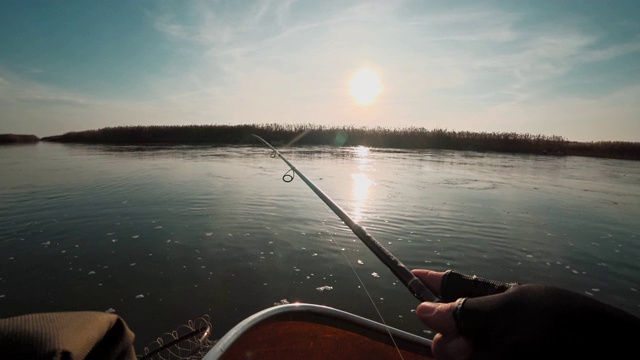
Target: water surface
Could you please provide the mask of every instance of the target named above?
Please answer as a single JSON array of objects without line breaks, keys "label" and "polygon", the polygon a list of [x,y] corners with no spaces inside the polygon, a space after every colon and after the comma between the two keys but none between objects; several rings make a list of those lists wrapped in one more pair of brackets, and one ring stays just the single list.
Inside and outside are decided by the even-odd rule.
[{"label": "water surface", "polygon": [[[36,312],[81,310],[116,311],[136,333],[136,347],[145,346],[162,333],[204,314],[210,315],[217,338],[246,316],[285,300],[329,305],[427,337],[433,336],[415,317],[416,300],[299,178],[287,184],[280,178],[288,169],[281,160],[272,158],[264,147],[125,146],[115,147],[41,143],[31,146],[0,146],[0,317]],[[283,150],[283,154],[409,268],[453,269],[503,281],[542,282],[567,288],[640,315],[640,255],[638,215],[640,211],[640,162],[573,157],[556,157],[444,151],[402,151],[386,149],[309,147]]]}]

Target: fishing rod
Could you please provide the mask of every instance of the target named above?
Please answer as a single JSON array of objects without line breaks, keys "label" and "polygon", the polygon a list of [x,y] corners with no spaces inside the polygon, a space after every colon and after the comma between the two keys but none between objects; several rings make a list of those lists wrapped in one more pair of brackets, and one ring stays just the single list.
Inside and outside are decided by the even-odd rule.
[{"label": "fishing rod", "polygon": [[291,182],[294,176],[288,173],[292,172],[298,175],[314,192],[353,232],[391,271],[409,290],[416,298],[422,302],[427,301],[435,302],[440,300],[416,277],[411,272],[406,266],[386,249],[361,226],[351,219],[349,215],[344,211],[321,190],[291,163],[275,148],[260,136],[253,134],[254,137],[261,141],[264,145],[273,150],[272,157],[279,157],[291,168],[283,177],[284,182]]}]

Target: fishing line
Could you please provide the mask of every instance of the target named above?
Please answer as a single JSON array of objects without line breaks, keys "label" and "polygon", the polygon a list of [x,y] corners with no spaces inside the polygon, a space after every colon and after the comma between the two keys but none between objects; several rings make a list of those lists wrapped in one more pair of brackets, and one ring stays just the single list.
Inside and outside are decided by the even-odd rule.
[{"label": "fishing line", "polygon": [[[329,235],[331,239],[330,240],[341,254],[351,269],[358,281],[362,287],[366,295],[370,301],[382,324],[384,325],[388,335],[397,351],[400,359],[404,360],[404,359],[398,345],[397,344],[394,337],[391,333],[387,324],[381,312],[377,306],[376,303],[365,284],[343,249],[331,232],[327,227],[326,222],[322,221],[321,222],[325,230]],[[317,210],[313,210],[317,217],[318,215]],[[298,191],[302,191],[299,188]]]},{"label": "fishing line", "polygon": [[[344,250],[344,249],[333,235],[333,233],[329,230],[325,221],[320,220],[320,221],[325,231],[329,236],[330,240],[337,249],[337,250],[343,257],[354,274],[372,305],[377,315],[381,322],[385,327],[385,329],[398,354],[400,359],[405,360],[394,337],[391,333],[387,324],[373,297],[359,274]],[[282,179],[284,182],[289,183],[293,181],[295,173],[291,167],[283,176]],[[296,191],[298,191],[301,198],[306,198],[307,195],[302,194],[302,190],[296,186]],[[320,219],[320,217],[317,209],[311,208],[316,218]],[[270,156],[274,158],[278,156],[278,154],[274,149]]]},{"label": "fishing line", "polygon": [[[291,163],[275,148],[262,138],[254,134],[253,136],[260,140],[264,145],[273,150],[272,156],[275,155],[281,158],[289,167],[291,172],[299,176],[303,181],[352,231],[387,267],[403,284],[416,298],[422,302],[427,301],[436,302],[441,300],[424,284],[398,259],[393,255],[366,231],[367,230],[358,224],[332,200],[310,180]],[[288,170],[283,179],[288,182],[293,181],[293,177]]]}]

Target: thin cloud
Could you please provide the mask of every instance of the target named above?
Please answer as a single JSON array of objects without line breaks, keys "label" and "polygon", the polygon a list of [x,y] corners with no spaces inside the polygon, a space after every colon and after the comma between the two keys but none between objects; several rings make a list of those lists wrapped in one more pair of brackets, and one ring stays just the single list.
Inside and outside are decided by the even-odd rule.
[{"label": "thin cloud", "polygon": [[5,103],[10,102],[28,102],[34,104],[65,104],[77,106],[84,106],[98,102],[80,95],[67,92],[24,78],[10,72],[6,69],[0,69],[0,72],[4,74],[0,79],[0,101]]},{"label": "thin cloud", "polygon": [[[583,19],[567,14],[561,23],[547,19],[545,23],[531,21],[528,13],[485,5],[457,6],[453,11],[414,1],[334,2],[314,2],[311,9],[308,3],[293,1],[236,2],[222,8],[218,2],[201,1],[176,4],[160,3],[147,12],[148,21],[178,56],[173,57],[151,78],[146,78],[145,102],[114,98],[110,100],[62,91],[27,78],[27,71],[21,72],[23,78],[12,77],[0,72],[0,102],[31,102],[30,112],[45,117],[60,117],[56,121],[69,124],[69,131],[86,115],[83,127],[103,120],[105,124],[238,123],[265,122],[340,124],[375,126],[418,126],[480,131],[521,131],[572,136],[557,124],[545,122],[544,109],[558,117],[574,118],[559,110],[581,105],[580,115],[603,114],[594,107],[611,109],[615,99],[632,90],[610,80],[603,72],[586,78],[575,74],[588,73],[593,64],[615,72],[606,62],[640,52],[638,36],[626,42],[604,43],[607,34],[598,32]],[[362,66],[376,67],[382,77],[383,94],[370,110],[354,106],[346,91],[349,75]],[[633,102],[618,102],[617,116],[632,117]],[[583,81],[594,94],[580,102]],[[162,6],[180,6],[180,11],[173,11]],[[526,111],[542,119],[524,115],[519,111]],[[0,108],[0,115],[9,111]]]}]

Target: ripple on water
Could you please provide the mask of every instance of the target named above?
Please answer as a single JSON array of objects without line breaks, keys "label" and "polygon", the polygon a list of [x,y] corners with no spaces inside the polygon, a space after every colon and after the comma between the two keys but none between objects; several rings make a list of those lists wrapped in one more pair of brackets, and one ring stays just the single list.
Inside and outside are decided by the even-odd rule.
[{"label": "ripple on water", "polygon": [[[391,275],[299,179],[285,185],[277,172],[287,167],[252,148],[232,151],[228,158],[224,149],[192,149],[164,147],[162,151],[102,151],[61,145],[42,149],[60,149],[57,161],[24,162],[0,174],[17,174],[23,186],[10,188],[10,196],[0,192],[0,241],[3,311],[19,313],[36,302],[101,309],[118,302],[118,309],[143,338],[190,316],[189,311],[210,311],[228,318],[228,327],[256,308],[255,299],[246,300],[246,284],[255,284],[263,296],[272,301],[286,297],[330,302],[330,306],[361,311],[356,300],[361,293],[342,254],[354,260],[368,289],[376,291],[374,299],[384,298],[389,308],[406,308],[397,286],[373,277],[374,272],[387,280]],[[394,254],[406,264],[442,270],[450,268],[499,280],[543,281],[570,288],[638,312],[638,234],[636,217],[640,210],[640,165],[615,162],[609,170],[607,161],[568,158],[551,161],[490,154],[463,156],[456,152],[380,152],[363,170],[349,157],[335,158],[333,147],[317,154],[291,157],[295,164],[326,191]],[[365,171],[373,182],[365,200],[355,198],[348,171]],[[140,316],[139,305],[153,299],[153,294],[163,293],[164,301],[153,303],[154,319]],[[212,285],[198,287],[194,295],[207,299],[184,306],[184,290],[201,281]],[[31,171],[39,176],[22,176],[28,164],[41,164]],[[25,292],[24,283],[34,283],[33,292]],[[610,177],[612,169],[627,176]],[[398,318],[395,310],[386,318]],[[136,235],[137,241],[123,241]],[[55,175],[45,169],[59,170]]]}]

